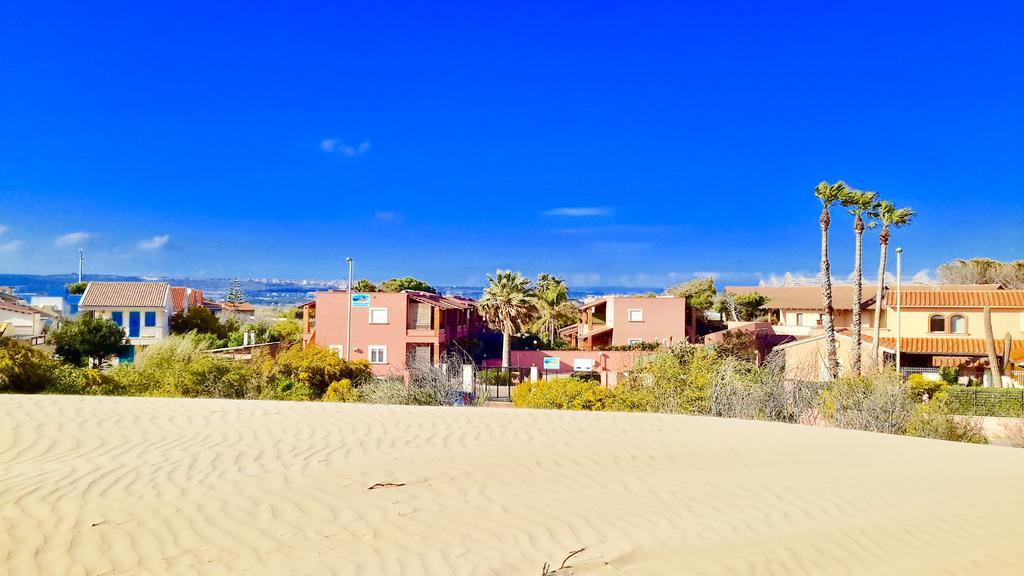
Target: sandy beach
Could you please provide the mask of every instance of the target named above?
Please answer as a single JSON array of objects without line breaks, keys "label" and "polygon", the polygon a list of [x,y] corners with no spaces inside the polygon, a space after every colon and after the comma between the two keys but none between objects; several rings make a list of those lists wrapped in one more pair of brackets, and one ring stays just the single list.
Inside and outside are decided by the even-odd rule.
[{"label": "sandy beach", "polygon": [[1020,574],[1024,568],[1024,450],[789,425],[682,416],[212,400],[27,396],[0,396],[0,574],[540,574],[545,562],[557,568],[569,551],[586,548],[556,574]]}]

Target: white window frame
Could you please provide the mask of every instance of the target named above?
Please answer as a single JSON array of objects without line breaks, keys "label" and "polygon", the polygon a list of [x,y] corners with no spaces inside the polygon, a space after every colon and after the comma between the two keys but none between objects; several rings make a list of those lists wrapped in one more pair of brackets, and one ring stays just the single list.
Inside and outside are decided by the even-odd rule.
[{"label": "white window frame", "polygon": [[[628,309],[627,318],[629,322],[644,322],[643,309]],[[634,319],[634,313],[639,313],[639,319]]]},{"label": "white window frame", "polygon": [[[367,353],[370,364],[387,364],[387,346],[383,345],[370,345],[367,349]],[[379,350],[382,354],[382,358],[376,362],[374,359],[374,353]]]},{"label": "white window frame", "polygon": [[799,312],[795,314],[796,326],[803,326],[803,316],[804,316],[802,312]]},{"label": "white window frame", "polygon": [[636,345],[642,344],[643,340],[639,338],[629,338],[627,341],[627,345],[631,346]]},{"label": "white window frame", "polygon": [[[382,325],[389,324],[389,315],[388,308],[369,308],[368,320],[369,324]],[[380,312],[383,311],[384,315],[384,321],[374,321],[374,314]]]}]

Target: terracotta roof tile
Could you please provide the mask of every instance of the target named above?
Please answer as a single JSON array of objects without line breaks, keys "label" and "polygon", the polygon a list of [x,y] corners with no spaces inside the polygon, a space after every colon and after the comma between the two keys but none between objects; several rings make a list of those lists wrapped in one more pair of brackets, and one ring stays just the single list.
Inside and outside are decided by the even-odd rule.
[{"label": "terracotta roof tile", "polygon": [[167,283],[145,282],[90,282],[88,287],[80,303],[80,307],[137,307],[156,308],[163,307],[170,287]]},{"label": "terracotta roof tile", "polygon": [[[904,289],[900,298],[901,307],[916,308],[979,308],[987,306],[999,308],[1024,308],[1024,290],[960,290],[944,291],[922,290],[910,290]],[[886,297],[890,306],[895,306],[896,298],[896,293],[894,292]]]},{"label": "terracotta roof tile", "polygon": [[185,309],[185,301],[187,293],[187,289],[184,287],[171,287],[172,311],[175,314]]},{"label": "terracotta roof tile", "polygon": [[[726,286],[725,291],[737,295],[757,293],[769,298],[769,307],[785,309],[798,309],[813,310],[824,309],[822,291],[821,287],[816,285],[806,286],[768,287],[736,286]],[[853,286],[845,284],[833,284],[832,289],[833,305],[836,310],[853,310]],[[862,294],[862,306],[866,303],[873,301],[876,287],[865,285]]]},{"label": "terracotta roof tile", "polygon": [[0,309],[27,314],[42,314],[45,313],[41,310],[25,305],[7,302],[0,302]]},{"label": "terracotta roof tile", "polygon": [[[949,355],[982,356],[986,355],[985,340],[977,338],[944,337],[913,337],[909,338],[902,338],[900,344],[901,352],[912,354],[934,354]],[[1011,360],[1018,362],[1024,359],[1024,340],[1013,340],[1011,348]],[[895,338],[880,338],[879,342],[883,346],[895,349]],[[1003,348],[1003,340],[999,338],[996,342],[997,354],[1002,354]]]}]

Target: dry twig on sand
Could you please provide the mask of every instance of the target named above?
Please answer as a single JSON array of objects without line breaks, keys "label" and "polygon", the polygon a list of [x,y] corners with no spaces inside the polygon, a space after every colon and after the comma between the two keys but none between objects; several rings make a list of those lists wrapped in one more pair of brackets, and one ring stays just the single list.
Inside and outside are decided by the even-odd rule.
[{"label": "dry twig on sand", "polygon": [[552,570],[549,563],[543,563],[541,576],[554,576],[559,572],[567,568],[571,568],[571,565],[567,567],[566,563],[574,556],[586,550],[586,547],[570,552],[563,560],[559,568]]},{"label": "dry twig on sand", "polygon": [[383,482],[381,483],[376,483],[370,486],[367,490],[372,490],[382,488],[396,487],[400,487],[405,486],[405,483],[399,483]]}]

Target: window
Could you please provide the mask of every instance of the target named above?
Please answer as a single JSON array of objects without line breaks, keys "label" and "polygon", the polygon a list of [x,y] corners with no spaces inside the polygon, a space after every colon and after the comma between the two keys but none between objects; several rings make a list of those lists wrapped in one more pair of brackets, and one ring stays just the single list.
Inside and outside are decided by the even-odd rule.
[{"label": "window", "polygon": [[628,321],[633,322],[643,322],[643,309],[628,309]]},{"label": "window", "polygon": [[796,325],[799,326],[803,326],[803,313],[797,313],[796,316]]},{"label": "window", "polygon": [[950,332],[957,334],[964,334],[967,332],[966,327],[966,317],[959,315],[955,315],[950,317]]},{"label": "window", "polygon": [[152,311],[147,311],[144,315],[144,326],[149,327],[156,327],[156,312]]},{"label": "window", "polygon": [[371,364],[387,364],[387,346],[372,345],[368,347],[369,353],[369,360]]},{"label": "window", "polygon": [[629,338],[627,342],[628,345],[631,346],[642,344],[643,340],[638,338]]},{"label": "window", "polygon": [[111,319],[118,327],[123,327],[123,312],[119,311],[111,312]]},{"label": "window", "polygon": [[369,311],[369,324],[388,324],[388,308],[371,308]]},{"label": "window", "polygon": [[937,332],[942,333],[946,332],[946,327],[945,318],[941,315],[933,315],[929,317],[929,331],[935,333]]}]

